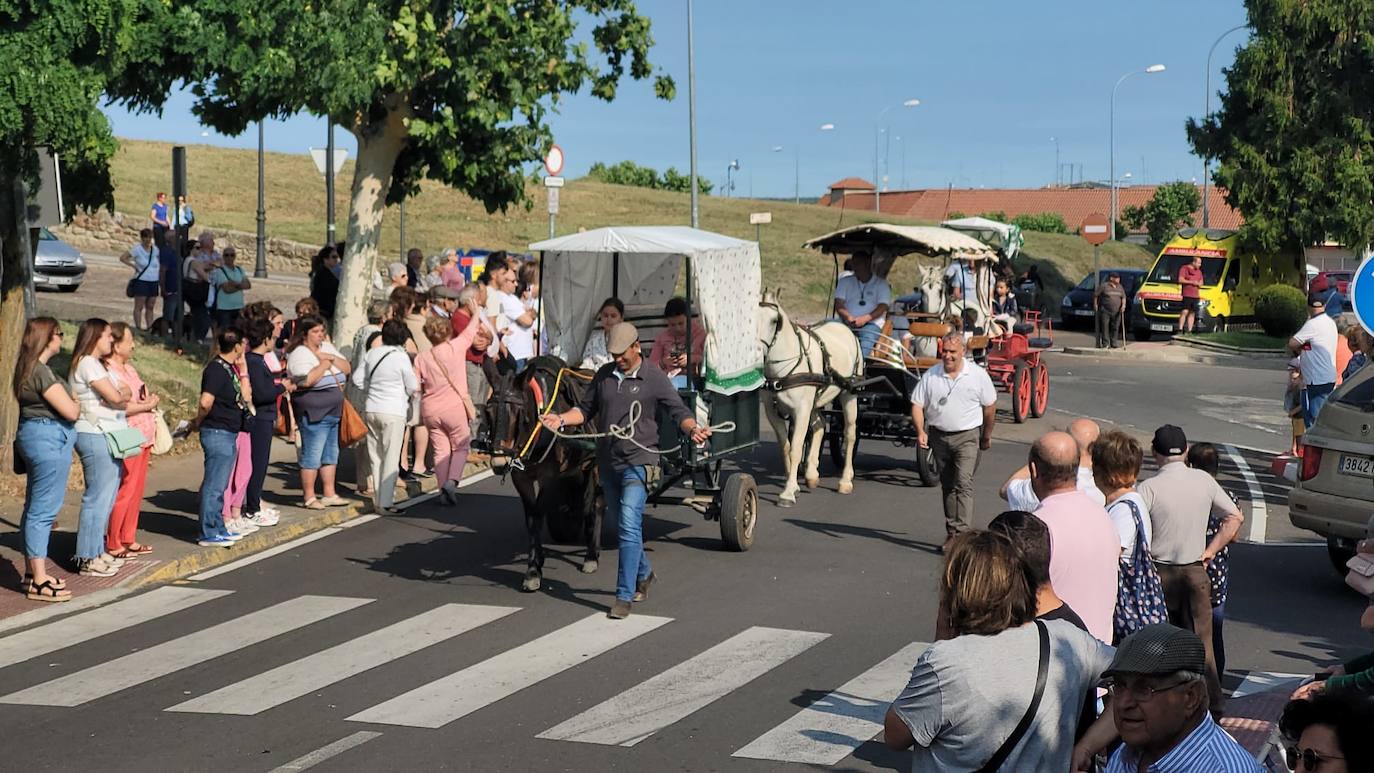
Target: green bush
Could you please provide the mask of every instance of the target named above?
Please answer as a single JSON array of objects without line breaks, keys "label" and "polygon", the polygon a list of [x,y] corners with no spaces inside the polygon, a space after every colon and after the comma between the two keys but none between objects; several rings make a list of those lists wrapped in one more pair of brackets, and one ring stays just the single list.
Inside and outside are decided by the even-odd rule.
[{"label": "green bush", "polygon": [[1308,316],[1305,294],[1297,288],[1289,285],[1272,285],[1261,290],[1256,296],[1254,303],[1255,318],[1267,335],[1282,338],[1291,337],[1305,322]]},{"label": "green bush", "polygon": [[1036,214],[1027,214],[1019,215],[1011,220],[1012,224],[1018,226],[1024,231],[1065,234],[1070,232],[1061,214],[1050,212],[1043,212]]}]

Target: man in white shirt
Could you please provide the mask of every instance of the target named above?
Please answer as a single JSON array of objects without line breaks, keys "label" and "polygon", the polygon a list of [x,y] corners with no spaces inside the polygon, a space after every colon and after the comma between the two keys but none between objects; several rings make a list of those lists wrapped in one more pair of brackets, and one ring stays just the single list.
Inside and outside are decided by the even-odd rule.
[{"label": "man in white shirt", "polygon": [[988,374],[974,362],[965,359],[965,346],[960,333],[952,333],[941,338],[941,363],[923,373],[911,395],[913,423],[917,432],[918,454],[932,448],[939,465],[947,536],[945,545],[956,535],[971,528],[973,505],[973,478],[980,450],[989,448],[995,419],[996,390]]},{"label": "man in white shirt", "polygon": [[[1076,477],[1076,488],[1098,504],[1105,507],[1106,501],[1104,494],[1098,488],[1094,479],[1092,466],[1091,447],[1100,434],[1100,428],[1092,419],[1080,418],[1070,423],[1066,431],[1076,441],[1079,451],[1079,460]],[[1015,471],[1001,487],[999,494],[1008,504],[1009,509],[1034,513],[1041,503],[1033,488],[1028,464]]]},{"label": "man in white shirt", "polygon": [[849,326],[858,339],[863,356],[867,357],[871,352],[881,333],[891,301],[891,288],[886,280],[873,274],[871,254],[864,252],[856,252],[851,259],[853,274],[841,278],[837,284],[834,296],[836,315]]},{"label": "man in white shirt", "polygon": [[978,295],[977,289],[976,272],[967,261],[957,259],[952,261],[945,273],[946,284],[950,287],[952,300],[961,300],[970,305],[977,305]]},{"label": "man in white shirt", "polygon": [[1288,342],[1288,350],[1299,357],[1299,365],[1305,387],[1303,391],[1303,417],[1307,429],[1313,425],[1319,412],[1334,389],[1337,375],[1335,361],[1338,333],[1335,321],[1325,313],[1325,303],[1321,296],[1313,294],[1309,298],[1309,319]]}]

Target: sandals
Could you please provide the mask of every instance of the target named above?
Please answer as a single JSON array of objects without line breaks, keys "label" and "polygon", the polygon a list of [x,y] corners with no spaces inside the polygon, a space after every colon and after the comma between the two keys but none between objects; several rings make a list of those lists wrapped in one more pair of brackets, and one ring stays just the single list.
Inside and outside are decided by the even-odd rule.
[{"label": "sandals", "polygon": [[134,552],[127,549],[120,549],[116,551],[107,551],[113,558],[127,560],[133,557]]},{"label": "sandals", "polygon": [[50,578],[41,583],[35,583],[30,580],[26,588],[26,598],[37,601],[50,602],[63,602],[70,601],[72,597],[71,592],[63,586],[59,586],[54,582],[54,578]]},{"label": "sandals", "polygon": [[141,555],[153,552],[153,548],[150,545],[138,543],[131,543],[125,546],[126,553],[133,555]]},{"label": "sandals", "polygon": [[323,510],[327,507],[319,498],[313,498],[305,501],[302,505],[303,509],[318,510]]}]

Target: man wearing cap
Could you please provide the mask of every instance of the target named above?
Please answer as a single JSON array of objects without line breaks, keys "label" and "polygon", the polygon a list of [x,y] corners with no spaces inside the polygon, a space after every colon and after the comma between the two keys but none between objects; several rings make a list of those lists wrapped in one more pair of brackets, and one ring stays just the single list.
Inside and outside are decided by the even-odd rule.
[{"label": "man wearing cap", "polygon": [[655,578],[642,544],[642,520],[649,487],[658,480],[658,413],[660,407],[693,443],[703,443],[711,436],[711,428],[699,426],[662,370],[642,357],[637,328],[623,321],[612,328],[607,336],[607,348],[614,361],[599,368],[577,407],[561,413],[549,413],[540,417],[545,426],[556,430],[594,420],[597,432],[608,433],[613,426],[630,430],[632,438],[598,438],[598,461],[601,484],[607,510],[618,514],[619,548],[616,599],[609,612],[610,619],[628,618],[632,601],[643,600]]},{"label": "man wearing cap", "polygon": [[436,285],[429,290],[428,294],[431,300],[431,314],[444,319],[451,319],[453,313],[457,306],[459,293],[443,285]]},{"label": "man wearing cap", "polygon": [[1122,642],[1104,676],[1108,679],[1111,702],[1103,717],[1074,749],[1074,770],[1089,770],[1093,754],[1102,750],[1118,735],[1123,743],[1110,756],[1106,773],[1135,773],[1146,770],[1155,773],[1259,773],[1262,769],[1251,755],[1215,723],[1208,710],[1208,691],[1204,681],[1206,665],[1203,643],[1196,634],[1167,624],[1153,624],[1140,629]]},{"label": "man wearing cap", "polygon": [[1303,416],[1306,427],[1310,428],[1335,387],[1337,378],[1336,357],[1339,336],[1335,321],[1325,313],[1325,304],[1321,296],[1314,294],[1309,297],[1309,318],[1288,343],[1289,352],[1298,356],[1300,369],[1305,386],[1303,392]]},{"label": "man wearing cap", "polygon": [[[1220,709],[1221,695],[1213,649],[1210,585],[1205,566],[1236,537],[1244,519],[1238,507],[1212,476],[1202,470],[1188,467],[1185,462],[1188,445],[1183,429],[1173,425],[1164,425],[1156,430],[1151,446],[1159,472],[1136,487],[1150,517],[1152,530],[1151,554],[1159,574],[1170,622],[1194,632],[1204,643],[1209,687],[1212,691],[1213,707]],[[1208,544],[1206,536],[1209,515],[1217,513],[1221,525],[1217,534]]]}]

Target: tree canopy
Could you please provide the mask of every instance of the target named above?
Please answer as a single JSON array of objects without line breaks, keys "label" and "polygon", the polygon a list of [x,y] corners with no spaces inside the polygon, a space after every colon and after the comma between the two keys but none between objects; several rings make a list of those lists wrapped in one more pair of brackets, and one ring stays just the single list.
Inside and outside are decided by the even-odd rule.
[{"label": "tree canopy", "polygon": [[[691,176],[678,171],[675,167],[669,167],[660,175],[656,169],[625,160],[609,166],[602,162],[595,162],[589,169],[586,177],[605,183],[641,187],[679,192],[690,192]],[[709,194],[713,187],[710,181],[698,176],[697,181],[699,191],[703,194]]]},{"label": "tree canopy", "polygon": [[1244,215],[1243,239],[1266,250],[1312,244],[1331,238],[1359,250],[1374,241],[1374,55],[1374,0],[1245,0],[1252,40],[1238,51],[1234,65],[1225,72],[1226,86],[1217,113],[1187,122],[1187,133],[1196,153],[1219,160],[1213,180],[1226,191],[1227,202]]},{"label": "tree canopy", "polygon": [[1162,245],[1169,241],[1180,227],[1194,225],[1192,214],[1200,207],[1200,193],[1192,182],[1177,181],[1159,186],[1149,201],[1143,206],[1127,206],[1122,213],[1122,220],[1133,229],[1144,227],[1148,231],[1150,243],[1157,246]]}]

